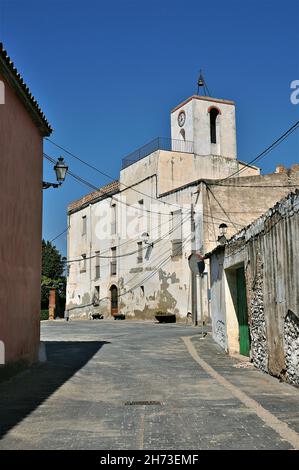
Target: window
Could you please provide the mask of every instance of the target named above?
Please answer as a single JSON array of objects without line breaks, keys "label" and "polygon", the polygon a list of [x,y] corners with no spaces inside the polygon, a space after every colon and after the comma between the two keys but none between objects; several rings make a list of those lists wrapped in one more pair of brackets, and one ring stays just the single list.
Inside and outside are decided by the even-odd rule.
[{"label": "window", "polygon": [[86,216],[82,216],[82,235],[86,235],[87,229],[87,218]]},{"label": "window", "polygon": [[111,235],[115,235],[116,233],[116,204],[113,204],[111,207]]},{"label": "window", "polygon": [[145,221],[144,214],[145,216],[144,207],[144,203],[143,199],[138,201],[138,229],[139,233],[143,233],[141,232],[145,231]]},{"label": "window", "polygon": [[82,254],[81,257],[82,257],[81,266],[81,270],[79,271],[83,272],[86,272],[86,254]]},{"label": "window", "polygon": [[116,275],[117,273],[117,269],[116,252],[116,247],[112,247],[114,248],[111,248],[111,259],[112,257],[111,264],[111,275]]},{"label": "window", "polygon": [[210,137],[211,143],[217,143],[216,123],[217,117],[219,114],[219,110],[216,108],[212,108],[210,111]]},{"label": "window", "polygon": [[182,256],[183,252],[182,251],[182,240],[172,240],[172,255],[173,257]]},{"label": "window", "polygon": [[100,252],[98,251],[94,254],[96,254],[95,261],[95,278],[98,279],[100,278]]},{"label": "window", "polygon": [[182,214],[181,210],[179,210],[171,213],[172,218],[171,229],[172,254],[173,257],[182,256]]},{"label": "window", "polygon": [[93,300],[93,304],[94,306],[98,306],[100,302],[100,288],[99,286],[95,286],[94,291]]},{"label": "window", "polygon": [[137,263],[140,264],[143,262],[143,244],[142,242],[138,242],[137,245]]},{"label": "window", "polygon": [[111,314],[113,315],[118,313],[118,290],[117,286],[113,285],[112,285],[110,289],[111,297]]},{"label": "window", "polygon": [[185,141],[186,140],[185,135],[185,130],[183,129],[180,130],[180,135],[183,141]]}]

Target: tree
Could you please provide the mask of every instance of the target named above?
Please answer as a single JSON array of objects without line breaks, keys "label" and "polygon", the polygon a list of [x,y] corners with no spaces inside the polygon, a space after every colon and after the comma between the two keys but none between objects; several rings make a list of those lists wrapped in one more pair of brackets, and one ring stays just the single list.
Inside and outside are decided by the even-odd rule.
[{"label": "tree", "polygon": [[42,240],[42,268],[41,291],[41,309],[48,309],[49,289],[52,287],[56,289],[57,301],[58,310],[64,311],[66,285],[66,279],[64,274],[66,258],[62,256],[55,246],[49,241]]},{"label": "tree", "polygon": [[45,276],[51,279],[57,279],[62,277],[64,272],[66,258],[62,256],[55,246],[49,241],[42,240],[42,276]]}]

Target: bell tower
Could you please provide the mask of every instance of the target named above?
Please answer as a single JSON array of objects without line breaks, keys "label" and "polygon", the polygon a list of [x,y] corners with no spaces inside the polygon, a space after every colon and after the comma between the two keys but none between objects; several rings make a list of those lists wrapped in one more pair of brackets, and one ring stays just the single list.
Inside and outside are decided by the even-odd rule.
[{"label": "bell tower", "polygon": [[237,159],[236,142],[235,103],[232,101],[205,96],[193,95],[171,111],[171,138],[175,140],[182,140],[188,142],[193,142],[194,153],[201,156],[212,155],[217,155],[233,159]]}]

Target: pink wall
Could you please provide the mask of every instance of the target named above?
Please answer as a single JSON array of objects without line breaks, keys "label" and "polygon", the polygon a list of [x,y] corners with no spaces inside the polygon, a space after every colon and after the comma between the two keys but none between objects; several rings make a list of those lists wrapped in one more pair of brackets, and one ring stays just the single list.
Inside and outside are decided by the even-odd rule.
[{"label": "pink wall", "polygon": [[41,260],[42,214],[42,159],[43,144],[42,137],[21,102],[0,74],[0,78],[5,84],[5,104],[0,104],[0,282],[0,338],[5,344],[5,362],[10,363],[22,359],[30,362],[36,359],[38,350],[40,329],[40,282]]}]

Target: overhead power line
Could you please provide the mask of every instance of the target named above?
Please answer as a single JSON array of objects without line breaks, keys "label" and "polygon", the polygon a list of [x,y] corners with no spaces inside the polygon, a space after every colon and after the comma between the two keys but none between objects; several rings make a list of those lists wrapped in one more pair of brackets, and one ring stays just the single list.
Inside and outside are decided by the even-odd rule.
[{"label": "overhead power line", "polygon": [[[122,297],[133,291],[144,284],[160,270],[167,262],[171,260],[171,255],[169,255],[160,261],[160,262],[148,275],[132,287],[127,289],[122,293],[119,293],[117,297],[118,298]],[[87,303],[89,304],[80,305],[73,307],[67,310],[70,311],[93,306],[93,303]],[[98,299],[99,304],[105,300],[107,300],[110,298],[107,296]],[[191,237],[187,237],[187,238],[183,240],[183,246],[188,242]],[[127,282],[129,283],[137,276],[135,275]]]},{"label": "overhead power line", "polygon": [[246,168],[254,163],[255,163],[264,157],[285,140],[291,134],[296,130],[298,129],[299,125],[299,121],[298,121],[294,124],[285,132],[277,139],[270,145],[253,159],[250,162],[246,163],[245,167],[238,170],[225,178],[218,180],[219,181],[225,181],[237,175],[246,170]]},{"label": "overhead power line", "polygon": [[[169,216],[169,213],[160,212],[147,209],[138,205],[139,206],[134,206],[123,201],[117,198],[113,195],[106,194],[103,190],[102,195],[110,198],[116,202],[121,204],[124,205],[132,210],[139,210],[142,212],[153,214],[156,214],[164,216]],[[73,172],[69,170],[68,171],[68,175],[72,177],[74,179],[85,185],[91,189],[95,191],[101,191],[101,189],[96,186],[85,179],[79,176]],[[51,163],[55,163],[57,161],[45,153],[44,154],[44,158],[51,162]],[[188,209],[184,209],[179,206],[175,206],[178,207],[183,211],[191,211]]]},{"label": "overhead power line", "polygon": [[[131,252],[117,255],[113,256],[112,255],[106,256],[101,255],[103,254],[97,254],[87,257],[84,258],[85,260],[97,258],[102,259],[114,259],[127,257],[138,253],[138,249]],[[164,239],[187,221],[189,217],[189,215],[188,215],[179,223],[175,226],[168,232],[164,235],[153,241],[152,243],[155,244],[159,243],[160,241]],[[76,259],[66,260],[67,265],[68,264],[78,262],[82,262],[83,258],[81,257]],[[148,246],[144,246],[143,245],[142,250],[143,251],[148,248],[146,247]],[[117,246],[113,246],[110,248],[117,248]]]},{"label": "overhead power line", "polygon": [[[105,177],[115,182],[115,178],[108,174],[74,154],[62,146],[53,141],[52,139],[46,138],[49,142],[69,155],[100,174]],[[151,196],[124,183],[119,182],[120,185],[124,186],[124,188],[129,189],[138,193],[139,194],[163,204],[183,209],[183,208],[176,204],[173,204],[166,201],[163,201],[158,198]]]},{"label": "overhead power line", "polygon": [[237,188],[242,187],[255,189],[258,188],[266,189],[264,188],[297,188],[299,185],[299,184],[295,184],[275,185],[259,185],[261,184],[253,185],[231,184],[225,184],[219,183],[215,182],[217,183],[208,183],[208,186],[218,186],[229,187],[233,188],[235,187]]},{"label": "overhead power line", "polygon": [[[171,260],[172,256],[170,254],[160,261],[156,267],[148,274],[142,279],[132,287],[125,290],[125,292],[118,294],[118,298],[122,297],[126,295],[144,284],[156,274],[167,262]],[[192,233],[191,236],[186,237],[182,242],[182,246],[183,246],[191,239]],[[127,284],[131,282],[136,276],[135,274],[130,280],[128,280]],[[107,297],[103,298],[99,300],[101,301],[109,298]]]},{"label": "overhead power line", "polygon": [[[103,196],[109,197],[110,198],[116,202],[124,205],[130,208],[130,209],[139,210],[146,213],[162,215],[169,216],[169,213],[157,212],[158,211],[149,210],[139,206],[134,206],[129,204],[124,201],[120,200],[114,196],[108,194],[103,191]],[[87,180],[81,177],[69,170],[68,171],[68,175],[79,182],[92,189],[95,191],[100,191],[100,188],[91,183]],[[55,159],[44,153],[44,158],[45,158],[52,163],[55,163]]]},{"label": "overhead power line", "polygon": [[50,240],[51,243],[60,237],[65,233],[68,231],[69,227],[68,227],[56,236]]}]

